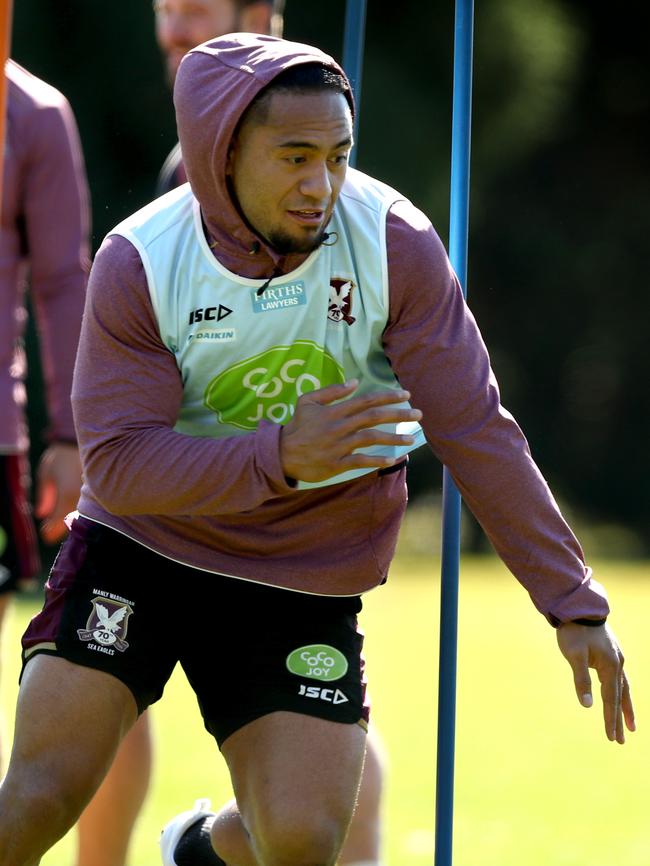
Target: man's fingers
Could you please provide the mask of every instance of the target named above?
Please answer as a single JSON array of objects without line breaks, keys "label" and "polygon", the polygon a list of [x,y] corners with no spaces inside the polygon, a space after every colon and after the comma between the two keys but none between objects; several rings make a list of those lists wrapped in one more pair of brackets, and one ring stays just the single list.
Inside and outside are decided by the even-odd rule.
[{"label": "man's fingers", "polygon": [[355,397],[351,396],[359,385],[358,380],[353,379],[344,383],[331,385],[306,393],[300,398],[299,402],[315,403],[319,405],[329,405],[338,401],[343,401],[338,408],[342,418],[354,416],[367,410],[405,402],[410,398],[410,393],[405,390],[388,390],[368,393]]},{"label": "man's fingers", "polygon": [[586,656],[581,655],[569,660],[573,671],[576,692],[578,699],[582,706],[589,708],[593,705],[592,685]]},{"label": "man's fingers", "polygon": [[601,685],[601,693],[603,704],[603,713],[606,732],[607,736],[610,741],[624,742],[621,707],[622,673],[621,665],[617,662],[600,666],[597,670]]},{"label": "man's fingers", "polygon": [[622,673],[622,688],[621,701],[623,714],[628,730],[632,732],[636,730],[635,715],[631,696],[631,692],[629,682],[625,672]]}]

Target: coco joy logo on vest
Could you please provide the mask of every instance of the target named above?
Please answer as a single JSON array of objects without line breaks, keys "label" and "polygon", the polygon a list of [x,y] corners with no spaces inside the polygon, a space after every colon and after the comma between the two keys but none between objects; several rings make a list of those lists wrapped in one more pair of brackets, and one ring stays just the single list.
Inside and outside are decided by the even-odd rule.
[{"label": "coco joy logo on vest", "polygon": [[258,295],[259,290],[253,289],[250,294],[254,313],[262,313],[290,308],[306,304],[307,298],[304,281],[295,281],[295,282],[268,287],[262,293]]},{"label": "coco joy logo on vest", "polygon": [[345,381],[344,371],[324,348],[311,341],[297,341],[289,346],[276,346],[230,367],[211,380],[206,389],[204,401],[206,406],[216,413],[221,423],[229,424],[244,430],[254,430],[262,419],[281,424],[288,422],[293,415],[298,398],[304,394],[334,384],[339,384]]}]

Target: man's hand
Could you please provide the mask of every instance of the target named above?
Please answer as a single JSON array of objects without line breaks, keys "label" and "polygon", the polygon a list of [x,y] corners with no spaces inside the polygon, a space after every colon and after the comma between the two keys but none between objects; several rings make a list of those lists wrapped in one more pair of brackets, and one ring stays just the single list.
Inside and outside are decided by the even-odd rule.
[{"label": "man's hand", "polygon": [[43,521],[40,527],[40,535],[46,543],[51,544],[60,540],[66,533],[64,519],[67,514],[75,509],[78,502],[81,483],[81,465],[78,448],[75,444],[61,443],[53,443],[43,452],[36,473],[36,503],[35,514],[37,518]]},{"label": "man's hand", "polygon": [[629,731],[636,729],[629,684],[623,668],[624,658],[613,633],[606,624],[598,627],[586,626],[570,622],[562,625],[557,629],[557,638],[560,649],[572,668],[577,696],[581,704],[586,707],[591,707],[593,703],[589,668],[595,668],[600,682],[606,732],[608,739],[623,744],[625,740],[623,719]]},{"label": "man's hand", "polygon": [[283,471],[287,478],[309,482],[321,481],[351,469],[366,467],[387,468],[401,459],[353,452],[357,449],[379,444],[390,445],[407,445],[412,443],[413,437],[402,434],[393,434],[374,429],[375,425],[417,421],[423,416],[419,410],[395,406],[409,399],[409,393],[405,391],[384,391],[351,398],[359,383],[356,379],[343,384],[329,386],[303,395],[299,398],[292,420],[284,426],[281,437],[280,454]]}]

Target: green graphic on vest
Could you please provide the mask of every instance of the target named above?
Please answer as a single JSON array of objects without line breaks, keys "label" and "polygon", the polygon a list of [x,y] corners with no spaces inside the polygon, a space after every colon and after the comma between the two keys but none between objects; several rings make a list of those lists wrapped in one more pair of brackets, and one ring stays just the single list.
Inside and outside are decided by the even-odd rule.
[{"label": "green graphic on vest", "polygon": [[345,381],[344,371],[324,348],[311,341],[297,341],[289,346],[275,346],[255,356],[235,364],[211,380],[205,391],[205,405],[217,414],[219,421],[246,430],[254,430],[262,418],[280,424],[286,424],[293,415],[298,398],[304,394],[332,384],[338,384]]},{"label": "green graphic on vest", "polygon": [[343,653],[331,646],[315,644],[303,646],[291,652],[286,659],[287,669],[292,673],[300,676],[327,681],[334,681],[342,678],[348,670],[348,663]]}]

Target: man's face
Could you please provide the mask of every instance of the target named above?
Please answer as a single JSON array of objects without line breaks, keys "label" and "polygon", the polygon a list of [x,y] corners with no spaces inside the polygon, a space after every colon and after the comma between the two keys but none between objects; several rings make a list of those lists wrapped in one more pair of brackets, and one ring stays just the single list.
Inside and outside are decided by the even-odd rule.
[{"label": "man's face", "polygon": [[305,91],[281,91],[271,95],[260,115],[255,113],[243,123],[229,152],[227,169],[233,191],[240,209],[250,226],[280,253],[308,252],[316,248],[321,242],[345,177],[349,152],[352,142],[352,120],[349,105],[344,95],[331,90]]},{"label": "man's face", "polygon": [[180,62],[183,56],[198,44],[222,35],[239,30],[240,24],[235,3],[231,0],[154,0],[156,36],[160,48],[165,58],[168,80],[173,85]]}]

